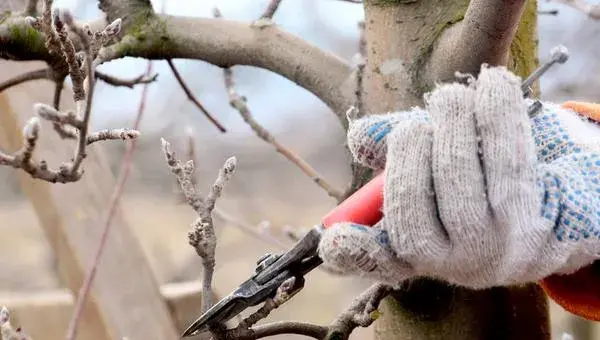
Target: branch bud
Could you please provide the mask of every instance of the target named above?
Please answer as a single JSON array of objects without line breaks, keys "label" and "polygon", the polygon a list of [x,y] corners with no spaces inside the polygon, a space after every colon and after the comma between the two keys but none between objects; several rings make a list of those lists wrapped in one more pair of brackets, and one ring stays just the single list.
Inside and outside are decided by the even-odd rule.
[{"label": "branch bud", "polygon": [[32,117],[27,123],[24,128],[23,131],[24,138],[27,140],[35,140],[39,137],[40,125],[40,121],[38,117]]}]

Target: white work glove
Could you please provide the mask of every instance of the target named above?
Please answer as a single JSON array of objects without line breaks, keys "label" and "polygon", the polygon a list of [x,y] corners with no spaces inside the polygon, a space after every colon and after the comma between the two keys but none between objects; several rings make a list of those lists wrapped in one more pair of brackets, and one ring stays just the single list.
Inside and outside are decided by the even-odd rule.
[{"label": "white work glove", "polygon": [[364,165],[385,171],[383,220],[373,228],[349,223],[338,224],[324,231],[319,247],[319,253],[326,267],[343,274],[364,276],[393,285],[416,276],[432,277],[469,288],[480,288],[534,282],[555,273],[568,274],[600,258],[600,154],[573,142],[557,117],[561,112],[572,113],[551,103],[544,103],[544,109],[530,121],[518,78],[503,67],[483,67],[478,78],[465,85],[457,83],[441,85],[425,97],[425,110],[416,108],[409,111],[368,117],[352,122],[348,134],[349,146],[356,160]]}]

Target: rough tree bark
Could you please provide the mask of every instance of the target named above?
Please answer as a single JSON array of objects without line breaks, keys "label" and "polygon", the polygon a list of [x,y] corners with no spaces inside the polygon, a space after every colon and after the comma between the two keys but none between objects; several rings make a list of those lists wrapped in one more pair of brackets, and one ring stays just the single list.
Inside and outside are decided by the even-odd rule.
[{"label": "rough tree bark", "polygon": [[[477,75],[481,63],[507,65],[520,76],[527,76],[537,66],[536,1],[499,1],[497,9],[492,2],[478,1],[468,10],[495,13],[497,21],[490,20],[466,26],[465,21],[481,19],[481,15],[475,18],[465,16],[469,0],[418,1],[414,0],[371,0],[365,2],[365,36],[368,44],[363,93],[364,113],[369,114],[404,109],[414,105],[422,105],[422,94],[431,89],[434,82],[451,80],[456,70]],[[402,290],[382,302],[382,316],[376,323],[375,330],[378,340],[409,339],[413,340],[454,339],[468,340],[483,339],[550,339],[547,300],[542,290],[536,285],[475,291],[454,287],[428,279],[420,279],[406,284]],[[521,19],[519,30],[512,40],[511,21]],[[510,54],[502,53],[507,50],[510,43]],[[522,16],[514,14],[524,9]]]}]

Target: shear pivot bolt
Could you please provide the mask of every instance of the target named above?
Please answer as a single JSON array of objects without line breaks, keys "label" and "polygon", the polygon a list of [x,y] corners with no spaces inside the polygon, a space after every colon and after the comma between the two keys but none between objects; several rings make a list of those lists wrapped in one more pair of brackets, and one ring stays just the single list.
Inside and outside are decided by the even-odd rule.
[{"label": "shear pivot bolt", "polygon": [[271,254],[273,253],[268,253],[259,258],[257,262],[256,273],[258,273],[262,271],[267,267],[277,260],[280,256],[281,255]]}]

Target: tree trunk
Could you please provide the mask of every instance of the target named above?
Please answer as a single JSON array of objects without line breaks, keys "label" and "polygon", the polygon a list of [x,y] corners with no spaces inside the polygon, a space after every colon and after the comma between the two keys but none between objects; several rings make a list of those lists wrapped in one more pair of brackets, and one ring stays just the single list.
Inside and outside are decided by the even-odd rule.
[{"label": "tree trunk", "polygon": [[[365,37],[367,41],[367,62],[363,84],[363,114],[372,114],[403,109],[422,104],[422,95],[433,87],[434,82],[451,80],[455,70],[476,74],[481,63],[504,64],[520,76],[525,78],[537,65],[537,2],[532,0],[526,4],[517,33],[510,46],[510,54],[493,59],[483,54],[464,63],[455,56],[478,53],[478,41],[472,41],[462,48],[438,53],[436,49],[457,39],[469,0],[371,0],[365,2]],[[418,279],[408,283],[399,291],[382,302],[381,307],[383,314],[376,324],[375,329],[377,340],[408,339],[414,340],[445,339],[473,340],[478,339],[550,339],[547,298],[539,286],[535,285],[474,291],[448,285],[428,279]],[[444,62],[443,53],[448,54],[448,63]],[[439,60],[431,65],[432,60]]]}]

